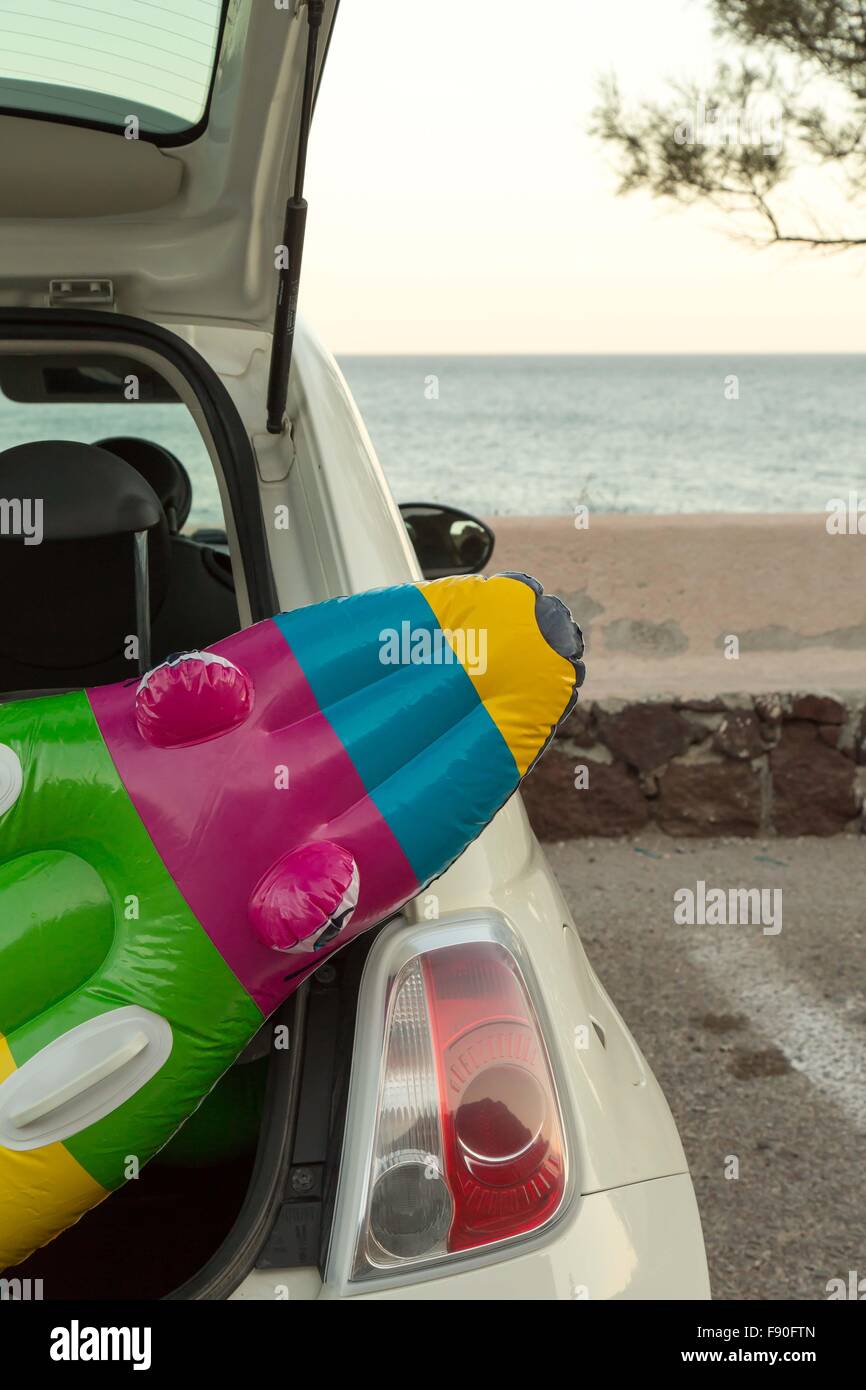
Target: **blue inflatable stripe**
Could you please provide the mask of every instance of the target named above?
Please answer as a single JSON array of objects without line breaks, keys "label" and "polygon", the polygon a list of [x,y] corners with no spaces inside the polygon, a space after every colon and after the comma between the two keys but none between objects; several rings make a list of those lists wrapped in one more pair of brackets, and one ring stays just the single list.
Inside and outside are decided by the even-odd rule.
[{"label": "blue inflatable stripe", "polygon": [[[370,796],[391,827],[421,885],[443,870],[478,833],[519,784],[519,773],[511,751],[478,696],[472,681],[442,640],[437,618],[420,590],[402,586],[281,615],[274,620],[302,668],[319,705],[347,750]],[[425,660],[422,634],[439,635],[438,660]],[[419,814],[419,806],[429,808],[430,815]]]},{"label": "blue inflatable stripe", "polygon": [[445,869],[480,832],[519,785],[519,772],[513,756],[483,704],[476,697],[476,708],[438,741],[427,746],[372,794],[373,800],[391,827],[422,887]]},{"label": "blue inflatable stripe", "polygon": [[338,599],[279,615],[273,620],[285,638],[302,667],[321,709],[325,712],[348,697],[377,684],[394,671],[394,666],[381,662],[382,633],[401,632],[403,622],[408,622],[412,630],[432,630],[438,627],[435,616],[419,590],[411,586],[401,586]]}]

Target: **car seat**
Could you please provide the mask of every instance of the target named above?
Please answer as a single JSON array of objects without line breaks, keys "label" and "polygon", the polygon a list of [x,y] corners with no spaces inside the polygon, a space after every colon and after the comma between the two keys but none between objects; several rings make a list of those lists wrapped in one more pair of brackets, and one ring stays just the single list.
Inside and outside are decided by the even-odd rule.
[{"label": "car seat", "polygon": [[[168,592],[170,564],[168,524],[159,498],[140,473],[110,453],[91,445],[58,440],[23,444],[0,453],[0,498],[5,499],[0,528],[0,593],[4,594],[0,629],[0,691],[27,692],[70,688],[111,682],[137,674],[136,649],[129,642],[141,626],[136,613],[136,535],[146,535],[149,578],[149,613],[152,624],[161,612]],[[15,521],[24,502],[41,518],[40,535],[24,536]]]},{"label": "car seat", "polygon": [[154,619],[153,640],[155,653],[163,656],[175,651],[206,646],[234,633],[241,627],[230,562],[226,554],[181,534],[190,514],[193,498],[192,484],[186,468],[174,454],[163,446],[135,437],[112,437],[100,441],[97,446],[114,454],[136,469],[158,495],[165,511],[169,529],[169,577],[167,599]]}]

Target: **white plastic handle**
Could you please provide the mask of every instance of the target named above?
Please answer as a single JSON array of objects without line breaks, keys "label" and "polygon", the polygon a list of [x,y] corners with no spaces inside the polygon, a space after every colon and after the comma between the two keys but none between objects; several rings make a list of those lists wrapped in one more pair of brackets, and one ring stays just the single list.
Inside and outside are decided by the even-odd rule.
[{"label": "white plastic handle", "polygon": [[138,1031],[108,1054],[96,1064],[71,1079],[65,1084],[47,1092],[22,1108],[9,1108],[8,1119],[16,1128],[23,1129],[55,1111],[90,1090],[100,1082],[122,1069],[148,1046],[149,1040],[144,1031]]},{"label": "white plastic handle", "polygon": [[172,1029],[166,1019],[140,1006],[124,1006],[86,1020],[55,1039],[0,1082],[0,1150],[27,1151],[65,1140],[97,1123],[134,1097],[163,1068],[173,1049]]},{"label": "white plastic handle", "polygon": [[23,784],[23,773],[20,761],[14,750],[6,744],[0,743],[0,817],[12,807],[18,799],[21,793]]}]

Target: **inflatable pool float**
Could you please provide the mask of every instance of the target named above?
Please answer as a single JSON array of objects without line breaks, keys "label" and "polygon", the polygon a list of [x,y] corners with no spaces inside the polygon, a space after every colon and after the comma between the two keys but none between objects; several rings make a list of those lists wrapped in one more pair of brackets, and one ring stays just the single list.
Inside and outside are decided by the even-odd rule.
[{"label": "inflatable pool float", "polygon": [[268,1017],[332,951],[392,914],[451,864],[513,794],[575,700],[583,676],[581,635],[566,607],[525,576],[472,576],[397,587],[324,603],[265,621],[203,651],[174,656],[137,681],[0,705],[0,1268],[19,1262],[136,1174],[192,1114]]}]

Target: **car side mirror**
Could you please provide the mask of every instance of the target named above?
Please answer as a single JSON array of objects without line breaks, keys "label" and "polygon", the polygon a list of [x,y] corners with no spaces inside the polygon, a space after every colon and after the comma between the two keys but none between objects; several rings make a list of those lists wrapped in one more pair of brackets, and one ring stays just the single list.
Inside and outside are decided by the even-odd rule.
[{"label": "car side mirror", "polygon": [[483,570],[490,560],[495,546],[495,536],[491,528],[474,516],[461,510],[433,503],[405,503],[400,505],[400,510],[425,578],[434,579],[446,576],[477,573]]}]

